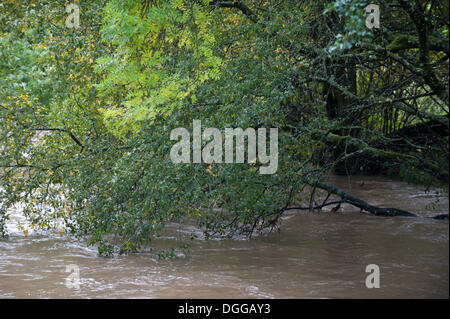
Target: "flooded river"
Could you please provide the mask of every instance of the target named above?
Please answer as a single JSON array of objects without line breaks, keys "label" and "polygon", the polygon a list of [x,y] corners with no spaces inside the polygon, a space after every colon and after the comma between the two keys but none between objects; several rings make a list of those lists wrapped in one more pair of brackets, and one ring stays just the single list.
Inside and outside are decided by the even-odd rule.
[{"label": "flooded river", "polygon": [[[265,237],[258,237],[248,240],[196,241],[190,254],[186,257],[167,261],[151,259],[146,253],[110,258],[97,257],[96,248],[86,248],[85,243],[64,235],[52,235],[32,234],[26,237],[19,231],[6,240],[0,241],[0,298],[385,298],[449,298],[449,221],[434,220],[427,217],[448,212],[448,194],[426,193],[422,187],[394,181],[381,177],[359,177],[350,179],[333,177],[333,182],[345,190],[375,205],[400,208],[419,214],[419,218],[391,217],[378,217],[360,213],[357,209],[346,206],[338,213],[326,211],[312,213],[290,211],[283,222],[281,232]],[[366,284],[366,266],[370,264],[377,264],[380,270],[380,288],[367,289]],[[80,289],[66,287],[66,267],[72,264],[79,266]]]}]

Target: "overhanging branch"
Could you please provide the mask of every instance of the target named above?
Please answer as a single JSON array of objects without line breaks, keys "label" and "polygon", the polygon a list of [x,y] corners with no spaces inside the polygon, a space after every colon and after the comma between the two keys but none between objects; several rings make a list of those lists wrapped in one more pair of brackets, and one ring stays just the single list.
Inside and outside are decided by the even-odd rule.
[{"label": "overhanging branch", "polygon": [[72,140],[83,149],[84,149],[84,146],[79,140],[70,130],[61,128],[52,128],[44,127],[40,127],[38,128],[34,128],[34,130],[39,131],[57,131],[67,133]]}]

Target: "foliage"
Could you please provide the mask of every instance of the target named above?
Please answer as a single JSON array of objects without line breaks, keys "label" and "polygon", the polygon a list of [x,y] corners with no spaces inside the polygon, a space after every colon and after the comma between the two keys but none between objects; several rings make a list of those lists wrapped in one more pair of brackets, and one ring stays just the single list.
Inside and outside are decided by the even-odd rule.
[{"label": "foliage", "polygon": [[[26,216],[38,228],[51,228],[57,218],[64,219],[68,233],[89,237],[89,244],[97,245],[101,255],[139,251],[179,225],[195,225],[166,250],[156,252],[161,257],[171,257],[202,229],[204,238],[215,236],[247,236],[276,229],[285,210],[302,199],[298,196],[309,186],[317,187],[321,175],[332,169],[345,174],[364,172],[387,173],[425,183],[448,184],[448,27],[448,2],[398,1],[382,5],[381,29],[367,30],[363,24],[366,1],[264,1],[242,2],[165,0],[157,1],[116,0],[80,2],[81,24],[79,29],[69,29],[64,24],[66,2],[29,0],[1,2],[0,39],[0,167],[0,232],[7,218],[7,209],[16,203],[24,203]],[[171,129],[179,127],[192,128],[193,119],[200,119],[204,127],[279,128],[279,166],[276,175],[260,175],[256,163],[232,164],[173,164],[169,158]]]}]

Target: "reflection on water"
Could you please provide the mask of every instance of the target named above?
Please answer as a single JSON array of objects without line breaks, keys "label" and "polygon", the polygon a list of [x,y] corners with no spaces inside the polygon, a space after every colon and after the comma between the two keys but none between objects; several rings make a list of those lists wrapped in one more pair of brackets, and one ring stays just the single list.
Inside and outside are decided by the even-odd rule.
[{"label": "reflection on water", "polygon": [[[27,298],[253,298],[378,298],[382,297],[403,298],[449,298],[449,270],[448,221],[438,221],[426,217],[448,212],[448,196],[424,192],[423,188],[378,177],[360,177],[352,179],[333,177],[333,182],[351,193],[377,205],[400,208],[419,214],[421,218],[385,218],[362,214],[347,205],[341,213],[322,212],[318,213],[289,212],[282,224],[282,231],[267,237],[259,237],[249,240],[197,241],[188,257],[167,261],[152,260],[146,253],[107,259],[97,257],[95,249],[86,248],[85,244],[65,236],[34,235],[27,238],[18,235],[0,242],[0,297]],[[380,268],[380,289],[368,289],[365,285],[365,269],[367,264],[377,264]],[[66,268],[70,264],[77,264],[80,270],[80,289],[70,289],[65,286]],[[429,208],[437,198],[441,198],[434,212]]]}]

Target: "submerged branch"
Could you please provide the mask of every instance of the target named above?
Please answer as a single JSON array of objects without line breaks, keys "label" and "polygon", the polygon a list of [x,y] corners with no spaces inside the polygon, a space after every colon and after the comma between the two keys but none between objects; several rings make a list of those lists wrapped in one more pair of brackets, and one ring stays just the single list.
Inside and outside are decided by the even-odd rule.
[{"label": "submerged branch", "polygon": [[[318,182],[313,182],[309,180],[306,180],[306,183],[312,186],[325,190],[331,194],[338,195],[342,200],[334,203],[347,203],[357,207],[361,209],[377,216],[398,216],[417,217],[417,215],[400,209],[394,208],[385,208],[374,206],[360,199],[355,197],[332,185],[317,181]],[[326,204],[318,206],[324,207]]]}]

